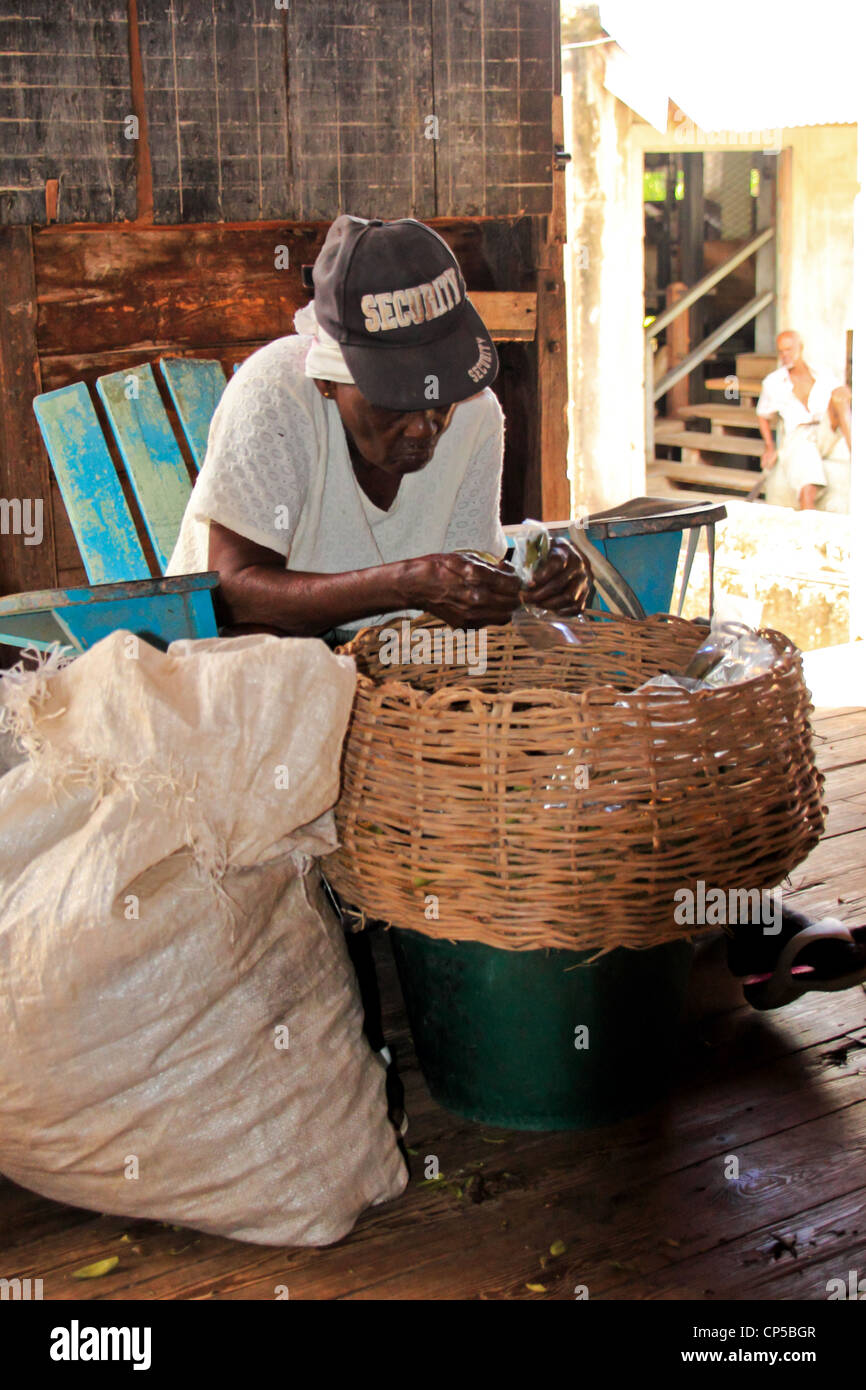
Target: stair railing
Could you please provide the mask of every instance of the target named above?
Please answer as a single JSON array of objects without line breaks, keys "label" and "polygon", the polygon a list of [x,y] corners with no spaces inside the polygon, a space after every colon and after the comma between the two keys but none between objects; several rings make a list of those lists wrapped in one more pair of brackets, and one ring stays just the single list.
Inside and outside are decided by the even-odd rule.
[{"label": "stair railing", "polygon": [[775,226],[763,230],[725,261],[703,277],[680,298],[661,313],[645,330],[645,423],[647,464],[651,463],[655,455],[655,403],[674,385],[698,366],[721,344],[754,318],[775,300],[775,291],[768,290],[755,297],[725,321],[655,383],[654,378],[654,338],[675,319],[687,310],[732,271],[775,237]]}]

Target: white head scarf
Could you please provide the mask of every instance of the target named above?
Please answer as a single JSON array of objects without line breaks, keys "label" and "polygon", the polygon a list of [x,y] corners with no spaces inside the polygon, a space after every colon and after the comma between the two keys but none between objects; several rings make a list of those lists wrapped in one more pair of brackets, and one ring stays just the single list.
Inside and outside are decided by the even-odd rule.
[{"label": "white head scarf", "polygon": [[294,317],[294,326],[297,333],[312,337],[314,341],[308,353],[305,364],[305,375],[309,378],[317,378],[343,384],[354,384],[354,380],[346,363],[338,343],[320,326],[316,318],[314,302],[311,302],[297,311]]}]

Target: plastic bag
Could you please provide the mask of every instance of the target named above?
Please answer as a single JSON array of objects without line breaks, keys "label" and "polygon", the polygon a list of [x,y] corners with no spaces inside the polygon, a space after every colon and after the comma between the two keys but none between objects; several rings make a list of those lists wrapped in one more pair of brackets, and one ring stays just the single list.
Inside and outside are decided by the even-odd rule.
[{"label": "plastic bag", "polygon": [[[582,643],[587,622],[583,615],[565,618],[553,611],[525,602],[512,616],[512,624],[523,641],[537,650],[546,650],[559,646],[576,646]],[[550,553],[552,543],[549,533],[543,523],[525,519],[515,537],[515,548],[511,563],[525,590]]]},{"label": "plastic bag", "polygon": [[778,653],[771,643],[745,624],[714,616],[708,635],[695,652],[683,673],[663,673],[643,683],[637,690],[685,690],[691,692],[734,685],[770,671],[778,659]]},{"label": "plastic bag", "polygon": [[524,588],[530,584],[538,568],[543,564],[550,552],[551,546],[550,534],[544,524],[535,520],[525,519],[514,538],[514,550],[511,563]]},{"label": "plastic bag", "polygon": [[586,619],[582,616],[565,618],[549,610],[533,605],[524,604],[520,609],[516,610],[512,617],[512,625],[517,631],[522,640],[536,649],[543,650],[558,646],[578,646],[584,639],[581,629],[586,627]]}]

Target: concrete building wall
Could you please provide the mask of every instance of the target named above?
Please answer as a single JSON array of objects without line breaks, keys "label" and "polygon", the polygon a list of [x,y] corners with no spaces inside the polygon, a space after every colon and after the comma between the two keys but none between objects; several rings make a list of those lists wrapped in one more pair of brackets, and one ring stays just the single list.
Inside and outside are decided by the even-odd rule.
[{"label": "concrete building wall", "polygon": [[794,128],[783,131],[783,146],[790,149],[790,207],[780,207],[781,238],[776,252],[779,294],[778,321],[780,328],[795,327],[804,337],[806,361],[845,374],[846,332],[853,327],[854,271],[854,199],[857,192],[857,126],[831,126]]},{"label": "concrete building wall", "polygon": [[[605,57],[603,47],[563,51],[564,134],[572,157],[566,176],[568,239],[565,257],[569,347],[569,463],[573,511],[602,509],[643,493],[645,485],[643,378],[644,374],[643,319],[644,271],[643,228],[643,150],[632,140],[633,112],[604,88]],[[567,32],[579,39],[585,31],[598,33],[597,21],[583,26],[575,19]]]}]

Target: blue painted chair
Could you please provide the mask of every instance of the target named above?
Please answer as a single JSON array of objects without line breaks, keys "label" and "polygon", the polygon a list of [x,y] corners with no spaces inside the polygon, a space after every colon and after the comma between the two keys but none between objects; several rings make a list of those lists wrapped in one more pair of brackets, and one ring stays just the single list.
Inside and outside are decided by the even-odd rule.
[{"label": "blue painted chair", "polygon": [[[212,594],[219,581],[216,574],[154,579],[87,386],[78,383],[35,397],[34,409],[89,580],[89,587],[43,591],[0,599],[0,643],[46,649],[57,641],[79,653],[118,627],[126,628],[162,646],[179,637],[201,637],[217,635]],[[164,576],[191,489],[188,472],[150,364],[99,377],[96,387],[160,572]],[[197,469],[203,464],[210,421],[226,382],[218,361],[166,358],[159,365]]]},{"label": "blue painted chair", "polygon": [[[670,612],[682,541],[687,538],[677,612],[681,614],[702,527],[706,529],[710,576],[709,606],[712,613],[716,523],[726,518],[726,506],[708,501],[675,501],[670,499],[636,498],[614,508],[589,516],[576,534],[571,522],[546,522],[552,536],[573,539],[596,569],[597,591],[593,606],[606,610],[620,598],[629,600],[613,609],[633,617]],[[612,567],[616,585],[613,590],[603,583],[598,565],[606,560]],[[511,551],[517,526],[504,527]],[[581,544],[581,537],[591,545]]]},{"label": "blue painted chair", "polygon": [[[89,392],[82,382],[36,397],[34,408],[91,586],[83,589],[45,591],[0,599],[0,643],[46,648],[60,640],[79,652],[115,628],[134,624],[153,641],[166,643],[178,637],[216,635],[212,596],[218,576],[185,576],[171,582],[154,579]],[[168,563],[191,489],[187,468],[150,364],[99,377],[95,386],[162,576]],[[636,498],[624,506],[590,518],[585,533],[633,589],[645,611],[668,611],[683,532],[690,532],[680,607],[683,600],[700,527],[707,526],[712,571],[714,524],[726,511],[710,503],[675,503]],[[227,381],[218,361],[190,358],[162,358],[159,367],[196,468],[204,462],[210,421]],[[567,534],[567,524],[551,524],[554,534]]]}]

